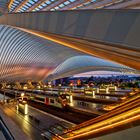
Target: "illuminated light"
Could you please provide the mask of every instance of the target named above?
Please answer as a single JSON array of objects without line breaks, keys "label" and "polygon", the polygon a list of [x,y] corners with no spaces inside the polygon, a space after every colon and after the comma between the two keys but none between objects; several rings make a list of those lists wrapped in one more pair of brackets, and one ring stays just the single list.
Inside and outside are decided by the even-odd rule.
[{"label": "illuminated light", "polygon": [[103,108],[103,110],[109,111],[115,108],[116,107],[118,106],[105,105]]},{"label": "illuminated light", "polygon": [[72,89],[74,85],[75,84],[71,83],[69,85],[71,88]]},{"label": "illuminated light", "polygon": [[63,90],[66,92],[69,90],[66,88]]},{"label": "illuminated light", "polygon": [[95,91],[92,91],[93,98],[95,98]]},{"label": "illuminated light", "polygon": [[128,94],[132,95],[135,95],[135,92],[131,92]]},{"label": "illuminated light", "polygon": [[14,1],[15,0],[10,0],[10,2],[8,6],[9,11],[11,7]]},{"label": "illuminated light", "polygon": [[93,130],[91,130],[87,132],[85,132],[81,134],[77,134],[76,136],[73,136],[71,137],[65,139],[68,140],[81,137],[83,136],[87,136],[91,134],[91,133],[94,134],[92,133],[97,133],[97,132],[105,130],[110,128],[110,129],[114,127],[122,125],[133,121],[138,120],[140,119],[140,115],[135,115],[137,116],[134,116],[130,118],[117,122],[113,124],[109,124],[105,126],[100,127],[102,128],[97,128]]},{"label": "illuminated light", "polygon": [[97,88],[96,91],[96,93],[99,93],[99,88]]},{"label": "illuminated light", "polygon": [[26,90],[27,88],[27,86],[24,86],[23,89]]},{"label": "illuminated light", "polygon": [[70,103],[74,102],[73,101],[73,97],[74,96],[70,95]]},{"label": "illuminated light", "polygon": [[21,97],[25,96],[24,95],[24,93],[21,93]]},{"label": "illuminated light", "polygon": [[63,85],[60,84],[57,86],[61,87]]},{"label": "illuminated light", "polygon": [[25,93],[21,93],[22,100],[23,100],[24,94]]},{"label": "illuminated light", "polygon": [[27,115],[28,113],[28,104],[25,104],[24,109],[24,114]]},{"label": "illuminated light", "polygon": [[110,96],[106,96],[106,99],[110,99]]},{"label": "illuminated light", "polygon": [[[90,129],[93,128],[91,129],[96,128],[102,125],[107,124],[109,123],[110,125],[110,121],[113,120],[115,121],[113,122],[116,122],[116,119],[122,119],[129,117],[127,116],[132,116],[133,114],[133,116],[139,113],[140,113],[140,107],[137,107],[135,110],[135,108],[127,112],[128,113],[125,112],[117,116],[115,116],[112,118],[111,118],[104,120],[101,122],[94,125],[90,126]],[[138,102],[137,105],[139,105]],[[84,123],[87,124],[87,122]],[[140,96],[137,96],[139,97],[140,97]],[[138,98],[136,98],[138,99],[140,98]],[[132,100],[132,102],[133,102],[133,101]],[[101,125],[98,125],[99,124]],[[79,124],[79,126],[80,126],[80,125]],[[83,126],[83,125],[82,124],[82,126]],[[78,126],[78,128],[79,128],[79,127]],[[115,119],[114,119],[114,118],[115,118]]]},{"label": "illuminated light", "polygon": [[53,86],[49,85],[47,86],[50,88]]},{"label": "illuminated light", "polygon": [[123,100],[127,99],[126,95],[125,97],[121,97],[122,101]]},{"label": "illuminated light", "polygon": [[117,86],[115,86],[115,91],[117,91]]},{"label": "illuminated light", "polygon": [[106,91],[106,93],[109,93],[109,88],[107,86]]}]

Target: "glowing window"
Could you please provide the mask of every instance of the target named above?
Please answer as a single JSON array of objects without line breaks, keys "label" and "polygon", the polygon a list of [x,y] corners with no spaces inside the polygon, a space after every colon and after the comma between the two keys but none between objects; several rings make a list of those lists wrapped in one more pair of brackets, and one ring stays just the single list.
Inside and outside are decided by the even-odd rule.
[{"label": "glowing window", "polygon": [[35,1],[30,0],[29,3],[33,5],[35,2]]}]

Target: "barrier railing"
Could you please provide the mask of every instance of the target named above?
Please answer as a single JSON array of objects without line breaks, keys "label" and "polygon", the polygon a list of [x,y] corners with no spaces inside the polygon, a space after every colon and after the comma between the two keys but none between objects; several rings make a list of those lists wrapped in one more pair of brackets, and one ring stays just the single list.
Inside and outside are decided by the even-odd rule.
[{"label": "barrier railing", "polygon": [[3,120],[1,116],[0,117],[0,128],[6,140],[15,140],[15,139],[10,131]]}]

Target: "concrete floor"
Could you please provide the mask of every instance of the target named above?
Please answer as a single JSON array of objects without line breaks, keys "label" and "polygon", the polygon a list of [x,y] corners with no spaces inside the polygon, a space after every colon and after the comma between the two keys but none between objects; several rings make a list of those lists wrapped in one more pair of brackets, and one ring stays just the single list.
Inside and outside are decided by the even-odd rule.
[{"label": "concrete floor", "polygon": [[[13,104],[8,104],[1,107],[1,112],[7,116],[13,124],[8,124],[8,126],[11,131],[12,128],[12,132],[15,136],[17,140],[21,139],[28,140],[28,139],[33,140],[41,140],[41,133],[45,132],[48,129],[52,126],[56,124],[56,123],[66,125],[64,126],[70,127],[74,125],[74,124],[71,123],[62,119],[52,115],[39,110],[29,106],[29,111],[28,115],[24,115],[19,112],[18,113],[15,109],[15,105]],[[22,132],[18,134],[16,130],[17,129],[18,129]],[[38,123],[34,120],[37,119],[41,121]],[[26,136],[26,139],[25,137],[24,139],[22,135]],[[22,137],[22,138],[18,138],[21,137],[17,135],[21,135]],[[31,119],[30,115],[34,117]],[[9,120],[8,121],[9,123]],[[21,134],[22,133],[24,134]]]}]

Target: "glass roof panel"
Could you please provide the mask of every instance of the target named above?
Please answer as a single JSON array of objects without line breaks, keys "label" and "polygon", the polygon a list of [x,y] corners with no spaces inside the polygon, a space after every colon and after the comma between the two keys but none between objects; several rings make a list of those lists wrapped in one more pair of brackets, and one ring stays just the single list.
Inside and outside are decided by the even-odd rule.
[{"label": "glass roof panel", "polygon": [[67,1],[63,3],[65,4],[66,5],[67,5],[71,2]]},{"label": "glass roof panel", "polygon": [[29,3],[33,5],[35,2],[36,1],[29,0]]}]

